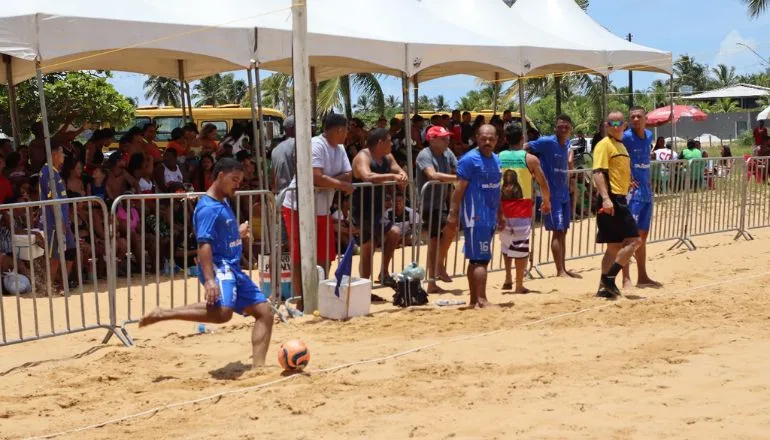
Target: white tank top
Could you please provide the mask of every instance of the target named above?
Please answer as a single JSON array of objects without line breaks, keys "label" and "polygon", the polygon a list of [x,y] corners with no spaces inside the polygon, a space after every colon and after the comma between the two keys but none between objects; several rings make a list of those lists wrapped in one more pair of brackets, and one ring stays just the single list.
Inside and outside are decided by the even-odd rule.
[{"label": "white tank top", "polygon": [[175,171],[171,171],[164,163],[164,180],[166,185],[173,182],[177,182],[182,183],[183,181],[183,176],[180,168],[178,166]]},{"label": "white tank top", "polygon": [[142,177],[139,181],[139,185],[141,193],[153,193],[154,191],[154,186],[152,182]]}]

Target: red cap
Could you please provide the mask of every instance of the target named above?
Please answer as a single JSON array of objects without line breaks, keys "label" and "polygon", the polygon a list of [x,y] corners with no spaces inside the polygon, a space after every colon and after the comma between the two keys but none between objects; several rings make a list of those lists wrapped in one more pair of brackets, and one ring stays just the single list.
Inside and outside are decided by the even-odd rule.
[{"label": "red cap", "polygon": [[426,134],[426,140],[430,141],[431,140],[438,137],[450,137],[451,133],[442,126],[431,126],[428,130]]}]

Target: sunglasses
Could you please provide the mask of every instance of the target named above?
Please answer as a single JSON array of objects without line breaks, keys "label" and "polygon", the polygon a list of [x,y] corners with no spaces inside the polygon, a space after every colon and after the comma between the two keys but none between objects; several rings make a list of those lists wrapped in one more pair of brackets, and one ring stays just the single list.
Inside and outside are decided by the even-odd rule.
[{"label": "sunglasses", "polygon": [[625,122],[623,121],[608,121],[608,124],[610,127],[619,128],[623,126]]}]

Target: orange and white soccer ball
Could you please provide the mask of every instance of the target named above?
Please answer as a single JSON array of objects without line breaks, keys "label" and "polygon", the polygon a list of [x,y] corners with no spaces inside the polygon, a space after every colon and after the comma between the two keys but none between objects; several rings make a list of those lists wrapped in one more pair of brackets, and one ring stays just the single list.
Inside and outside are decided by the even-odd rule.
[{"label": "orange and white soccer ball", "polygon": [[307,345],[301,341],[296,339],[287,341],[281,345],[278,351],[278,361],[281,367],[286,371],[301,371],[310,362],[310,354]]}]

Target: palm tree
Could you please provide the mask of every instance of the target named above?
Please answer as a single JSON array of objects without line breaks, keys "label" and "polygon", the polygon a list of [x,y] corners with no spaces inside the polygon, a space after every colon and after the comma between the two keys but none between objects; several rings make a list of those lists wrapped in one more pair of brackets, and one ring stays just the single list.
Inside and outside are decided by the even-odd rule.
[{"label": "palm tree", "polygon": [[202,78],[194,88],[196,93],[192,96],[198,100],[193,104],[197,107],[208,105],[216,106],[226,101],[225,91],[222,86],[222,77],[219,73],[205,78]]},{"label": "palm tree", "polygon": [[691,86],[697,91],[701,91],[706,90],[708,83],[707,69],[705,65],[696,62],[694,58],[688,55],[682,55],[674,64],[675,85],[677,86],[687,85]]},{"label": "palm tree", "polygon": [[144,88],[145,92],[144,97],[154,103],[160,106],[168,106],[179,107],[180,95],[179,81],[173,79],[159,76],[150,75],[144,83]]},{"label": "palm tree", "polygon": [[735,67],[729,67],[724,64],[719,64],[718,66],[711,69],[711,71],[715,81],[715,84],[719,87],[728,87],[737,84],[738,80],[735,71]]},{"label": "palm tree", "polygon": [[748,7],[750,16],[753,18],[759,17],[770,6],[770,2],[767,0],[742,0]]},{"label": "palm tree", "polygon": [[659,108],[670,103],[669,99],[669,93],[670,89],[669,86],[668,81],[660,80],[654,80],[648,90],[653,100],[653,108]]},{"label": "palm tree", "polygon": [[240,79],[236,80],[233,73],[228,73],[222,77],[222,82],[221,86],[223,90],[224,100],[225,103],[232,104],[239,103],[246,97],[248,89],[246,82]]},{"label": "palm tree", "polygon": [[[293,113],[293,76],[281,73],[276,73],[260,81],[260,87],[262,95],[262,103],[266,106],[279,109],[286,115]],[[244,106],[248,106],[248,100]]]},{"label": "palm tree", "polygon": [[714,104],[710,105],[706,105],[702,106],[704,111],[711,113],[723,113],[736,112],[741,110],[740,106],[735,100],[728,98],[721,98],[716,100]]},{"label": "palm tree", "polygon": [[385,106],[384,99],[384,95],[378,79],[379,74],[363,73],[359,74],[345,75],[329,79],[320,83],[318,87],[317,106],[318,114],[323,115],[335,109],[343,108],[345,114],[348,119],[352,118],[353,109],[352,102],[352,91],[354,88],[359,95],[365,95],[372,100],[372,106],[374,111],[379,114],[384,113]]},{"label": "palm tree", "polygon": [[444,96],[443,95],[439,95],[434,98],[434,101],[435,111],[440,112],[444,111],[448,111],[451,109],[449,105],[446,101]]},{"label": "palm tree", "polygon": [[589,6],[590,0],[575,0],[578,5],[585,11],[587,10]]},{"label": "palm tree", "polygon": [[418,110],[421,111],[429,111],[434,110],[432,101],[431,100],[427,95],[420,95],[418,98]]},{"label": "palm tree", "polygon": [[364,95],[360,95],[354,107],[356,113],[367,113],[371,112],[371,102],[368,96]]}]

